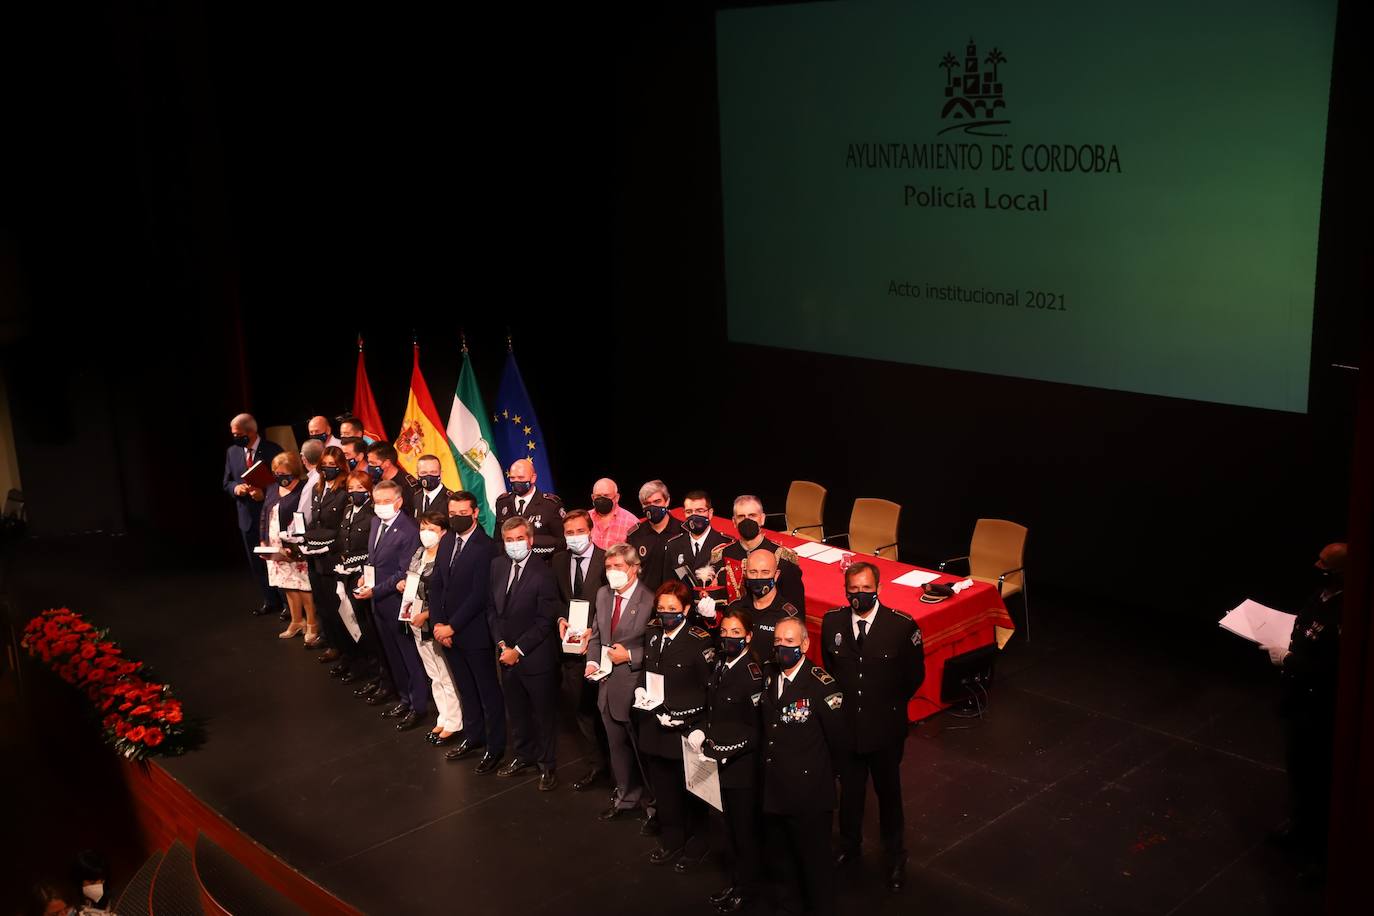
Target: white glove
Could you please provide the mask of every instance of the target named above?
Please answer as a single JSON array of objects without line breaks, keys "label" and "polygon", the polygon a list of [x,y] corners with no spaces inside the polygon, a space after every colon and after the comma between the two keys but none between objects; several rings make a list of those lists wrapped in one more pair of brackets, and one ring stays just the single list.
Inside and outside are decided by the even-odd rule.
[{"label": "white glove", "polygon": [[647,691],[644,687],[636,687],[634,696],[636,705],[642,704],[647,697],[648,696]]},{"label": "white glove", "polygon": [[667,713],[659,713],[656,717],[663,728],[673,728],[682,726],[684,723],[680,720],[672,719]]},{"label": "white glove", "polygon": [[698,601],[697,606],[698,613],[703,617],[709,619],[714,619],[716,615],[716,600],[710,596],[704,596]]},{"label": "white glove", "polygon": [[1281,667],[1289,653],[1288,646],[1266,645],[1261,645],[1260,648],[1268,653],[1270,659],[1273,665]]},{"label": "white glove", "polygon": [[686,739],[689,746],[694,752],[700,754],[702,746],[705,740],[704,732],[700,729],[695,729],[688,735]]}]

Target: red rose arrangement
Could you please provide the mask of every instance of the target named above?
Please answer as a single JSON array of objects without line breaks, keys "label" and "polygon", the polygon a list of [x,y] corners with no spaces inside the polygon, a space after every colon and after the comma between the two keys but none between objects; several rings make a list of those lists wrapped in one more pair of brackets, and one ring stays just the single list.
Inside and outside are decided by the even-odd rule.
[{"label": "red rose arrangement", "polygon": [[27,622],[20,643],[31,656],[42,661],[60,677],[84,693],[100,719],[106,739],[118,753],[138,761],[149,756],[176,756],[199,743],[198,729],[186,720],[180,701],[174,698],[171,687],[150,679],[143,662],[128,659],[117,644],[106,639],[107,630],[97,628],[67,608],[49,609]]}]

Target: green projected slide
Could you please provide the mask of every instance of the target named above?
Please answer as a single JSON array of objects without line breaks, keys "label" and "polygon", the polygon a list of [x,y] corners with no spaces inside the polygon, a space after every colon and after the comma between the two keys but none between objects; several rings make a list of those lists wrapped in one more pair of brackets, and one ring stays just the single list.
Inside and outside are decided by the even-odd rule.
[{"label": "green projected slide", "polygon": [[1298,412],[1306,411],[1320,199],[1336,0],[1170,0],[1125,4],[1070,0],[942,3],[833,2],[721,11],[716,18],[729,336],[736,341]]}]

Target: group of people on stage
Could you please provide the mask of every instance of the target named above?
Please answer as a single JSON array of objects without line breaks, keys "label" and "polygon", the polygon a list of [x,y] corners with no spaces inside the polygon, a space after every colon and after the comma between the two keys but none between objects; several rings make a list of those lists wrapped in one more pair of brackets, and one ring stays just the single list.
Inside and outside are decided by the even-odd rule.
[{"label": "group of people on stage", "polygon": [[[684,762],[712,760],[717,768],[730,885],[710,898],[720,912],[739,911],[759,896],[768,875],[784,910],[835,911],[834,869],[859,858],[867,783],[875,786],[889,887],[904,887],[906,860],[899,770],[908,729],[907,705],[925,677],[921,629],[911,617],[881,604],[879,570],[861,561],[844,570],[848,604],[824,614],[815,665],[806,621],[804,586],[795,553],[765,537],[762,502],[742,495],[733,503],[734,538],[717,531],[712,500],[703,490],[686,493],[676,520],[665,483],[650,480],[639,489],[640,516],[624,508],[614,480],[597,480],[587,509],[568,510],[557,496],[540,490],[532,463],[521,459],[509,467],[510,490],[495,501],[495,537],[484,532],[477,496],[444,488],[438,458],[421,456],[414,477],[401,468],[391,444],[363,439],[361,424],[343,420],[337,440],[326,417],[314,417],[299,455],[263,439],[251,415],[232,419],[223,486],[235,502],[248,563],[264,601],[255,614],[281,613],[290,621],[281,638],[302,634],[334,676],[403,731],[433,721],[425,737],[453,761],[477,757],[476,773],[510,777],[537,769],[539,791],[555,790],[559,721],[571,723],[588,769],[572,786],[580,792],[608,782],[613,793],[601,821],[638,817],[642,835],[659,837],[649,861],[685,873],[707,857],[710,807],[687,788]],[[263,489],[242,480],[258,461],[269,465],[275,481]],[[831,851],[837,780],[841,848]]]}]

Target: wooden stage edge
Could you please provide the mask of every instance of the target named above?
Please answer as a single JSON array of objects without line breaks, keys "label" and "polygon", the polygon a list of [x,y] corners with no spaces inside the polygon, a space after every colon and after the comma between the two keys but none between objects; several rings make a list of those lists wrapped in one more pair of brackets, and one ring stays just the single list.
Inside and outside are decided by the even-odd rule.
[{"label": "wooden stage edge", "polygon": [[[361,916],[360,912],[334,896],[238,829],[155,762],[126,761],[121,761],[125,781],[138,819],[146,856],[157,850],[165,850],[178,839],[195,851],[197,835],[202,832],[266,884],[309,913],[347,914],[351,916]],[[202,891],[214,912],[225,912],[201,885]]]}]

